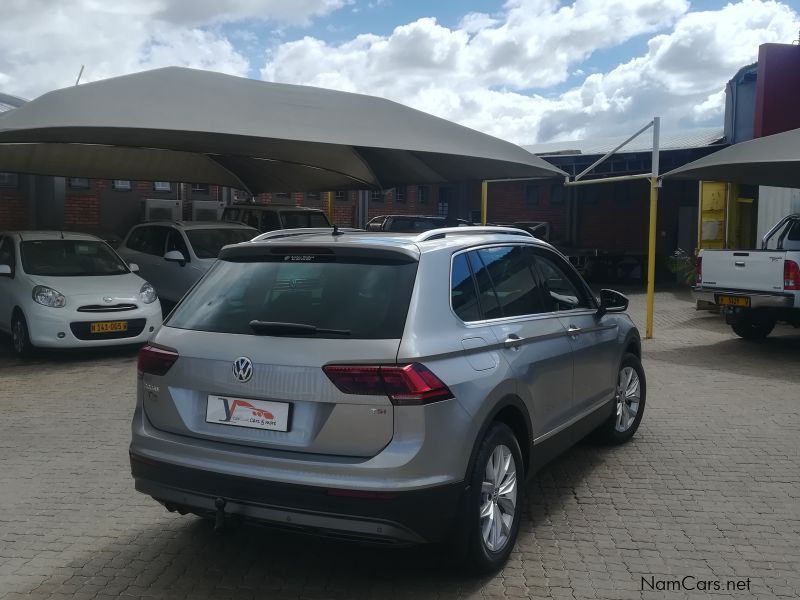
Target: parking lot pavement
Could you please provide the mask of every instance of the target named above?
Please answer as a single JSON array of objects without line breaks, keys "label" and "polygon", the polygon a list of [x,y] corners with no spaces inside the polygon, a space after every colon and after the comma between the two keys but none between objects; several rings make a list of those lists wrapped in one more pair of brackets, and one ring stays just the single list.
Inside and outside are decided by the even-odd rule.
[{"label": "parking lot pavement", "polygon": [[[0,353],[0,599],[15,598],[434,598],[530,597],[535,598],[795,598],[800,591],[800,330],[779,327],[763,344],[737,340],[716,314],[695,311],[686,292],[660,292],[657,297],[656,339],[644,344],[649,395],[644,421],[632,444],[606,449],[583,442],[536,475],[528,486],[527,509],[516,550],[506,568],[494,577],[477,578],[450,568],[435,549],[378,550],[246,526],[215,536],[209,524],[194,517],[171,514],[133,490],[127,463],[129,421],[134,403],[135,353],[131,351],[85,355],[50,355],[22,364]],[[645,298],[633,293],[631,313],[642,324]],[[722,591],[703,591],[704,581],[719,582]],[[725,591],[729,581],[749,590]],[[699,589],[680,591],[676,582]]]}]

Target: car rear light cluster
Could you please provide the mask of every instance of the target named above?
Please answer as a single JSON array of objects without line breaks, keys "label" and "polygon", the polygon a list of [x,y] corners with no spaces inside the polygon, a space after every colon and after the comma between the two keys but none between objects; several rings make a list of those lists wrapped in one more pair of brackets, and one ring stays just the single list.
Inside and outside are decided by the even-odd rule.
[{"label": "car rear light cluster", "polygon": [[784,290],[791,291],[800,291],[800,267],[797,262],[790,260],[784,260]]},{"label": "car rear light cluster", "polygon": [[347,394],[368,395],[387,395],[394,405],[420,405],[452,398],[452,394],[446,385],[428,369],[420,363],[412,363],[400,366],[376,365],[329,365],[322,368],[337,389]]},{"label": "car rear light cluster", "polygon": [[695,263],[695,272],[696,278],[695,276],[696,285],[702,284],[702,256],[697,255]]},{"label": "car rear light cluster", "polygon": [[178,353],[170,350],[149,345],[146,345],[140,349],[138,356],[138,375],[148,374],[162,376],[166,374],[179,357]]}]

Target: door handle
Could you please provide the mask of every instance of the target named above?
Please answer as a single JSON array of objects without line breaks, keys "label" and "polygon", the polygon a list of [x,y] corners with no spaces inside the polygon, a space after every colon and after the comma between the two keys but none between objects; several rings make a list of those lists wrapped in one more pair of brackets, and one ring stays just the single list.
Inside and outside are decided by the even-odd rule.
[{"label": "door handle", "polygon": [[572,337],[576,337],[581,331],[582,330],[581,328],[574,325],[569,325],[567,329],[567,333]]},{"label": "door handle", "polygon": [[511,349],[515,349],[521,344],[522,340],[518,335],[514,334],[509,334],[503,343],[504,347]]}]

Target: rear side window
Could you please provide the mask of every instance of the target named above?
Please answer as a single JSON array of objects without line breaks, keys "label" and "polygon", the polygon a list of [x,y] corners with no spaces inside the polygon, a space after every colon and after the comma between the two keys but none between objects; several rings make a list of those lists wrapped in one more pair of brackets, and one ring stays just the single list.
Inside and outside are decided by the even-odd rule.
[{"label": "rear side window", "polygon": [[293,212],[282,211],[281,216],[283,223],[285,229],[316,227],[328,227],[329,223],[324,213],[309,211],[303,211]]},{"label": "rear side window", "polygon": [[540,289],[533,268],[533,254],[532,249],[521,245],[481,249],[477,252],[489,272],[495,291],[500,311],[504,317],[521,316],[545,312]]},{"label": "rear side window", "polygon": [[[178,305],[167,324],[171,327],[193,330],[237,334],[256,335],[249,322],[259,321],[308,325],[323,329],[350,331],[349,335],[314,333],[312,337],[343,339],[398,339],[402,337],[417,269],[416,261],[331,255],[287,256],[262,256],[248,261],[218,260],[200,284]],[[294,337],[309,337],[296,333]]]},{"label": "rear side window", "polygon": [[544,293],[535,270],[533,249],[522,245],[485,248],[456,255],[453,260],[451,288],[451,299],[454,312],[465,322],[487,319],[522,316],[546,312]]},{"label": "rear side window", "polygon": [[128,248],[140,252],[158,256],[164,256],[167,235],[170,230],[168,227],[156,226],[147,226],[136,229],[131,235],[126,244]]},{"label": "rear side window", "polygon": [[481,314],[478,300],[477,291],[468,261],[467,254],[463,253],[454,257],[453,264],[451,282],[451,298],[453,309],[456,314],[461,320],[467,322],[481,320]]}]

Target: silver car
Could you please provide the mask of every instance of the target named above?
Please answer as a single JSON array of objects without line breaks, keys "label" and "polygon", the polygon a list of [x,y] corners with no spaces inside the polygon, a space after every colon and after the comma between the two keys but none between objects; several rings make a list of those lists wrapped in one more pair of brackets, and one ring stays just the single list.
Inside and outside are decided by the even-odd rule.
[{"label": "silver car", "polygon": [[130,457],[136,488],[172,510],[214,517],[220,527],[230,514],[311,532],[389,544],[451,542],[478,571],[500,568],[513,548],[522,516],[524,480],[551,458],[591,432],[609,443],[627,442],[639,426],[646,402],[639,332],[625,313],[627,298],[604,289],[598,301],[568,262],[554,248],[521,230],[492,227],[435,229],[418,235],[341,231],[276,231],[222,250],[219,261],[184,299],[139,356],[138,400],[133,421]]},{"label": "silver car", "polygon": [[129,232],[117,250],[125,260],[138,265],[142,276],[152,284],[161,298],[171,302],[177,302],[205,273],[215,261],[222,246],[250,240],[259,234],[257,230],[239,223],[188,221],[153,221],[134,226]]}]

